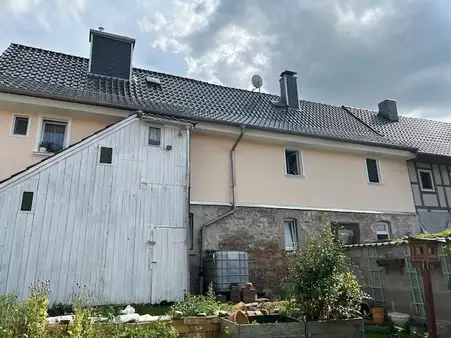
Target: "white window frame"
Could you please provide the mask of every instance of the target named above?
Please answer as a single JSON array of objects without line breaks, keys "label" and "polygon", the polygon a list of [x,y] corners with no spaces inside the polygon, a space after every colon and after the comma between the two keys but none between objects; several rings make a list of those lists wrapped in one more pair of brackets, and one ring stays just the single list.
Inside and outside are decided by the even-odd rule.
[{"label": "white window frame", "polygon": [[[164,131],[164,125],[154,124],[147,124],[146,142],[149,147],[153,147],[154,148],[158,147],[162,148],[163,147]],[[156,128],[160,129],[160,144],[158,145],[153,145],[149,144],[149,136],[150,128]]]},{"label": "white window frame", "polygon": [[[376,235],[377,240],[389,240],[391,239],[390,232],[390,223],[386,221],[377,221],[375,225],[376,229]],[[377,227],[378,224],[382,224],[385,226],[385,230],[378,230]],[[378,236],[380,235],[386,235],[387,237],[387,239],[379,239]]]},{"label": "white window frame", "polygon": [[55,116],[49,115],[40,115],[38,121],[37,131],[36,136],[34,150],[34,152],[39,153],[40,153],[39,148],[39,144],[41,143],[44,121],[47,120],[66,124],[66,130],[64,140],[63,148],[67,148],[70,144],[71,131],[72,127],[72,119],[70,118],[63,118]]},{"label": "white window frame", "polygon": [[[22,114],[13,114],[9,133],[9,136],[27,138],[29,135],[30,128],[31,122],[31,116]],[[17,116],[18,117],[23,118],[27,118],[28,120],[27,130],[26,135],[24,135],[14,134],[14,129]]]},{"label": "white window frame", "polygon": [[[418,178],[421,191],[426,192],[435,192],[435,183],[432,170],[430,169],[418,169]],[[431,177],[432,189],[428,189],[423,187],[423,183],[421,179],[421,175],[420,174],[421,172],[425,173],[429,173],[430,177]]]},{"label": "white window frame", "polygon": [[[97,162],[98,165],[108,166],[112,166],[115,162],[114,159],[114,155],[115,151],[113,146],[104,144],[100,144],[98,147],[98,151]],[[100,162],[101,152],[101,148],[111,148],[112,150],[112,159],[111,163],[102,163]]]},{"label": "white window frame", "polygon": [[[298,247],[299,238],[298,237],[297,220],[292,218],[285,218],[283,221],[283,233],[284,245],[285,251],[293,251],[297,249]],[[286,241],[286,237],[285,235],[286,227],[288,225],[292,228],[294,236],[294,241],[290,247]]]},{"label": "white window frame", "polygon": [[[303,178],[305,177],[305,173],[304,162],[303,153],[302,149],[296,148],[284,147],[283,151],[284,171],[286,177],[295,178]],[[299,175],[289,174],[288,172],[286,156],[286,151],[298,152],[297,153],[297,163],[299,171]]]},{"label": "white window frame", "polygon": [[[368,184],[379,185],[383,183],[381,168],[380,163],[380,159],[376,157],[367,156],[365,158],[364,157],[367,180]],[[370,182],[370,180],[368,166],[367,160],[372,160],[376,161],[376,165],[379,181],[380,182]]]}]

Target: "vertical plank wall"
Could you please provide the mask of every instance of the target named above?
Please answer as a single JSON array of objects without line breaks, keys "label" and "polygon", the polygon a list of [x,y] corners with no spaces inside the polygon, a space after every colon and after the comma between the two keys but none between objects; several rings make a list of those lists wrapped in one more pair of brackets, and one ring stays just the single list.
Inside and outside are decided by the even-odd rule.
[{"label": "vertical plank wall", "polygon": [[[186,230],[188,194],[187,183],[187,134],[177,126],[165,125],[162,135],[162,147],[148,146],[148,124],[136,119],[113,132],[104,131],[92,137],[92,141],[74,150],[68,149],[70,155],[54,161],[50,166],[38,170],[32,175],[0,190],[0,294],[13,293],[22,298],[27,297],[29,285],[38,279],[49,279],[51,283],[51,302],[70,303],[77,289],[77,283],[85,286],[93,302],[98,304],[141,303],[180,299],[187,288],[188,274],[186,240]],[[22,191],[34,191],[33,208],[31,212],[20,211]],[[99,151],[101,146],[113,147],[113,165],[99,164]],[[173,150],[166,150],[166,145],[171,145]]]}]

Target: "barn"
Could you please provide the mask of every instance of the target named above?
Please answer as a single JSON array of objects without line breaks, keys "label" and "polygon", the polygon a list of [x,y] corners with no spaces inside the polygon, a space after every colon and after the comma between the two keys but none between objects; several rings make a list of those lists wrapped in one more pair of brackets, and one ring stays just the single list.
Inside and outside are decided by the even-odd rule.
[{"label": "barn", "polygon": [[187,227],[189,220],[189,146],[191,124],[159,115],[137,112],[7,179],[0,183],[0,227],[3,235],[0,239],[0,294],[11,293],[23,298],[27,297],[30,284],[38,280],[50,280],[52,302],[70,304],[79,285],[83,286],[94,304],[157,303],[182,299],[188,288]]}]

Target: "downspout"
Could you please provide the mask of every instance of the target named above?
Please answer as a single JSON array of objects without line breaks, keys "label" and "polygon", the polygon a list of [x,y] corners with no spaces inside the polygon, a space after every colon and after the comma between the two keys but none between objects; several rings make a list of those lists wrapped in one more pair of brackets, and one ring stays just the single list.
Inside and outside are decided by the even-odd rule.
[{"label": "downspout", "polygon": [[[191,199],[190,195],[191,173],[191,132],[193,125],[186,127],[186,184],[186,201],[187,199],[186,208],[186,213],[185,218],[186,222],[186,228],[189,232],[190,218],[190,203]],[[189,254],[190,248],[187,240],[187,256],[186,254],[187,259],[186,263],[187,271],[186,269],[187,275],[186,273],[187,283],[187,291],[191,291],[189,269],[190,263]],[[188,239],[189,234],[187,234]]]},{"label": "downspout", "polygon": [[243,136],[245,131],[245,126],[241,126],[241,131],[238,137],[232,147],[230,152],[231,158],[231,169],[232,191],[232,206],[231,210],[220,216],[204,223],[201,227],[200,232],[200,293],[203,294],[204,284],[204,277],[203,248],[203,236],[206,228],[215,223],[233,214],[236,210],[236,178],[235,155],[235,150],[241,140]]}]

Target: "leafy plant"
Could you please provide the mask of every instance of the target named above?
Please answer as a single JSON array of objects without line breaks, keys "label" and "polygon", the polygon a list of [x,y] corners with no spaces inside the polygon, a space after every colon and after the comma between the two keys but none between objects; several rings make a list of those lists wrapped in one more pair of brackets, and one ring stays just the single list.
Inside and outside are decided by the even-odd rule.
[{"label": "leafy plant", "polygon": [[342,242],[336,239],[327,224],[321,233],[316,235],[309,235],[306,246],[296,251],[290,258],[288,276],[286,282],[292,284],[296,305],[307,321],[316,320],[341,319],[358,316],[358,311],[361,298],[363,294],[361,285],[357,277],[352,271],[351,260],[344,254]]},{"label": "leafy plant", "polygon": [[211,284],[208,291],[206,295],[194,295],[187,293],[184,300],[175,304],[171,306],[171,311],[178,311],[182,312],[184,316],[196,316],[200,313],[204,313],[207,315],[216,315],[221,308],[219,303],[216,299],[213,289]]}]

